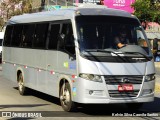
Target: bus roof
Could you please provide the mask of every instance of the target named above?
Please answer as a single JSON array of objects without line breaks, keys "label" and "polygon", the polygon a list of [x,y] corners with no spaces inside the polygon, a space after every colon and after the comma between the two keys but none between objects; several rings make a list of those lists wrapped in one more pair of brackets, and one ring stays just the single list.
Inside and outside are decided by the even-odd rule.
[{"label": "bus roof", "polygon": [[93,6],[87,7],[79,7],[64,9],[62,9],[50,11],[36,13],[28,14],[21,15],[12,17],[8,22],[8,24],[11,24],[26,23],[34,22],[47,21],[62,20],[67,19],[74,19],[75,16],[86,15],[96,16],[95,15],[99,16],[103,15],[104,16],[118,16],[122,17],[137,18],[127,12],[122,10],[118,10],[105,7],[101,5],[95,5],[92,7]]}]

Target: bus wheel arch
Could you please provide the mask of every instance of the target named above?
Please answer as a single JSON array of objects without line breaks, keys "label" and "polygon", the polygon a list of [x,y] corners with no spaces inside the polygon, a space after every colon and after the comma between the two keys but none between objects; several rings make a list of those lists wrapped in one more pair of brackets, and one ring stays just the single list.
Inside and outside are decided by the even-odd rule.
[{"label": "bus wheel arch", "polygon": [[64,110],[68,112],[73,111],[77,110],[76,109],[76,106],[74,102],[72,101],[72,97],[71,92],[72,94],[71,90],[71,86],[68,80],[64,79],[61,79],[59,83],[59,96],[61,105],[63,109]]},{"label": "bus wheel arch", "polygon": [[27,88],[25,87],[24,78],[23,74],[21,70],[18,70],[17,73],[17,78],[18,88],[20,95],[25,95],[27,92]]}]

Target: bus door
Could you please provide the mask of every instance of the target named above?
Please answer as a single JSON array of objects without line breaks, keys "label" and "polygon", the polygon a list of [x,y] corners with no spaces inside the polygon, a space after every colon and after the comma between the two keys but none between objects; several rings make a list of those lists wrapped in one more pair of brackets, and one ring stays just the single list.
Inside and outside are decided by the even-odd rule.
[{"label": "bus door", "polygon": [[68,76],[68,74],[73,75],[76,73],[76,61],[75,48],[74,39],[72,26],[71,22],[67,22],[69,23],[64,23],[62,24],[60,33],[58,41],[58,67],[59,71],[63,74],[67,74]]},{"label": "bus door", "polygon": [[46,77],[46,72],[47,74],[46,67],[46,53],[47,51],[45,50],[46,46],[46,44],[48,29],[49,23],[39,23],[35,24],[34,38],[32,44],[32,48],[34,48],[33,53],[34,51],[35,59],[35,64],[37,75],[37,89],[43,92],[44,91],[46,90],[46,85],[47,87],[46,82],[47,84]]},{"label": "bus door", "polygon": [[57,55],[58,51],[57,50],[58,37],[60,29],[60,24],[58,23],[51,23],[49,26],[49,31],[48,35],[49,37],[47,43],[46,61],[46,67],[48,72],[47,73],[47,92],[50,93],[50,94],[58,97],[58,94],[56,95],[58,89],[57,82],[58,76],[57,78],[58,68],[58,64],[57,59],[58,61]]}]

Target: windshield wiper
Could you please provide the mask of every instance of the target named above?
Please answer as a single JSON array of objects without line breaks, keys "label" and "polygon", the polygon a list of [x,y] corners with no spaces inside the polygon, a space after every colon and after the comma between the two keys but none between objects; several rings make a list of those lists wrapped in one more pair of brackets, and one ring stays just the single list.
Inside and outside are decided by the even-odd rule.
[{"label": "windshield wiper", "polygon": [[104,52],[116,54],[117,56],[121,56],[121,54],[140,54],[141,55],[149,61],[153,58],[151,57],[149,57],[144,54],[143,54],[139,52],[124,52],[118,51],[114,52],[116,51],[106,50],[97,50],[97,52]]},{"label": "windshield wiper", "polygon": [[102,52],[111,53],[115,53],[115,54],[117,53],[111,50],[107,50],[97,49],[88,49],[84,51],[87,52]]},{"label": "windshield wiper", "polygon": [[104,50],[100,49],[95,49],[93,50],[84,50],[87,52],[103,52],[116,54],[116,55],[121,57],[120,53],[121,54],[140,54],[141,55],[149,61],[153,58],[151,57],[149,57],[144,54],[143,54],[139,52],[125,52],[123,51],[124,52],[120,51]]},{"label": "windshield wiper", "polygon": [[125,54],[139,54],[143,56],[145,58],[150,61],[152,58],[153,57],[149,57],[144,54],[143,54],[139,52],[122,52]]},{"label": "windshield wiper", "polygon": [[[87,52],[99,52],[110,53],[114,54],[124,60],[122,56],[120,56],[124,53],[120,51],[115,51],[104,49],[90,49],[92,50],[88,49],[84,51]],[[113,55],[112,54],[112,56],[113,56]]]}]

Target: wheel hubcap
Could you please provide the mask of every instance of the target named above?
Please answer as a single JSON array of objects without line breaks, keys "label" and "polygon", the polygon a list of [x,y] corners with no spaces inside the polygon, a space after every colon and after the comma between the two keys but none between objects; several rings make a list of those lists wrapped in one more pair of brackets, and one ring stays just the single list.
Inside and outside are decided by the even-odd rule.
[{"label": "wheel hubcap", "polygon": [[61,102],[62,100],[63,105],[67,105],[70,101],[70,94],[68,89],[64,89],[61,96],[60,95]]},{"label": "wheel hubcap", "polygon": [[23,89],[23,85],[24,85],[23,81],[22,76],[20,76],[18,84],[19,86],[19,90],[22,91]]}]

